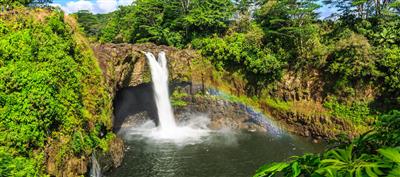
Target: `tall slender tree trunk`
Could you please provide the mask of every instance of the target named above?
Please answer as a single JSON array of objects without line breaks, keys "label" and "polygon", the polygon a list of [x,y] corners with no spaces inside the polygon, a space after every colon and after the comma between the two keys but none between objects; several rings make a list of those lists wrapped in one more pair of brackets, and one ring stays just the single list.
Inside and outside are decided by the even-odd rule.
[{"label": "tall slender tree trunk", "polygon": [[375,7],[376,15],[381,15],[381,0],[375,0]]}]

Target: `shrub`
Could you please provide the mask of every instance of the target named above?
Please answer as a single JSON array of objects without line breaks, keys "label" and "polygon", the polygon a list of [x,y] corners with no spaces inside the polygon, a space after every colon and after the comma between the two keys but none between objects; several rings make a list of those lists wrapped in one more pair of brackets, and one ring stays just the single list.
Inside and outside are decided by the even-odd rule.
[{"label": "shrub", "polygon": [[[0,83],[0,176],[37,176],[43,173],[44,150],[50,141],[63,139],[63,150],[58,150],[62,160],[67,156],[82,154],[86,154],[98,147],[105,148],[102,144],[107,141],[100,132],[110,130],[109,108],[111,103],[102,81],[101,72],[94,57],[87,45],[83,41],[78,31],[74,31],[74,26],[65,24],[63,12],[58,11],[50,12],[44,11],[44,20],[35,19],[34,10],[26,10],[22,13],[17,12],[13,18],[7,19],[0,18]],[[106,127],[102,130],[96,127]]]},{"label": "shrub", "polygon": [[386,176],[391,177],[400,176],[400,123],[400,111],[394,111],[386,115],[381,115],[381,122],[377,123],[374,131],[368,132],[352,142],[329,150],[321,154],[308,154],[301,156],[295,156],[288,162],[271,163],[264,166],[259,169],[254,176],[261,177],[267,176],[270,177],[282,175],[295,177],[300,176],[327,176],[331,177],[342,176],[354,176],[358,177],[371,176]]},{"label": "shrub", "polygon": [[340,103],[336,100],[334,99],[324,103],[324,107],[330,110],[330,114],[336,117],[346,119],[358,124],[365,122],[369,122],[371,121],[367,121],[371,118],[371,111],[367,102],[353,102],[348,105]]},{"label": "shrub", "polygon": [[[263,49],[258,47],[242,33],[232,33],[234,34],[221,38],[217,37],[200,39],[193,41],[193,46],[201,50],[202,55],[208,57],[217,69],[244,73],[250,84],[256,88],[263,87],[270,83],[280,79],[283,73],[283,68],[284,63],[278,60],[275,56],[268,52],[268,49]],[[261,89],[253,89],[257,91]]]}]

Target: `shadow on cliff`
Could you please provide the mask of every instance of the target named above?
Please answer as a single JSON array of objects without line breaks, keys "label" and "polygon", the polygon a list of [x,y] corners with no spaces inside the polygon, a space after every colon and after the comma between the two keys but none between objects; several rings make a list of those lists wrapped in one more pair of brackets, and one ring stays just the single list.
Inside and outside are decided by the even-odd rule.
[{"label": "shadow on cliff", "polygon": [[[155,101],[152,87],[152,83],[145,83],[132,87],[127,87],[123,88],[118,91],[114,100],[114,113],[115,117],[113,121],[113,128],[115,132],[118,132],[125,120],[129,117],[139,113],[146,112],[149,117],[146,117],[152,120],[158,125],[158,120],[157,107]],[[191,82],[179,82],[177,83],[170,84],[170,94],[177,87],[188,87],[191,89]]]}]

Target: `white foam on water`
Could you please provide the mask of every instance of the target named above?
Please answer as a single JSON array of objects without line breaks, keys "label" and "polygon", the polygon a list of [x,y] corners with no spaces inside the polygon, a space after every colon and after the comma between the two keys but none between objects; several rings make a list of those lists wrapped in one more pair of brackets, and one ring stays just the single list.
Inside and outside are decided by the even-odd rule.
[{"label": "white foam on water", "polygon": [[125,139],[129,139],[133,137],[136,138],[140,137],[145,138],[148,142],[153,143],[173,143],[177,145],[182,145],[195,144],[200,143],[206,140],[207,138],[213,131],[207,128],[207,127],[210,122],[209,118],[203,115],[193,115],[189,121],[183,122],[176,126],[173,130],[169,129],[164,129],[161,127],[157,127],[154,122],[150,120],[141,125],[137,127],[133,127],[123,131],[124,133]]},{"label": "white foam on water", "polygon": [[169,97],[168,78],[168,69],[166,56],[164,52],[160,52],[158,56],[158,61],[152,53],[147,52],[145,54],[149,64],[151,73],[154,94],[154,98],[156,103],[159,122],[159,127],[155,126],[154,122],[150,121],[145,123],[139,127],[133,128],[127,131],[127,135],[140,135],[149,139],[150,140],[154,140],[162,142],[174,142],[178,144],[195,143],[201,141],[202,137],[209,135],[210,131],[207,126],[211,121],[205,116],[196,116],[189,121],[183,123],[178,126],[175,120]]},{"label": "white foam on water", "polygon": [[157,108],[157,113],[159,120],[159,127],[151,120],[144,123],[142,125],[125,129],[120,132],[127,140],[134,139],[143,139],[147,142],[152,144],[167,143],[173,143],[178,146],[182,146],[207,142],[227,142],[228,145],[236,142],[235,133],[228,128],[224,128],[220,130],[210,130],[208,127],[211,121],[206,115],[192,114],[187,121],[182,121],[178,124],[176,123],[169,98],[168,81],[168,70],[166,57],[164,52],[160,52],[158,56],[158,61],[152,53],[145,53],[150,67],[152,78],[154,97]]}]

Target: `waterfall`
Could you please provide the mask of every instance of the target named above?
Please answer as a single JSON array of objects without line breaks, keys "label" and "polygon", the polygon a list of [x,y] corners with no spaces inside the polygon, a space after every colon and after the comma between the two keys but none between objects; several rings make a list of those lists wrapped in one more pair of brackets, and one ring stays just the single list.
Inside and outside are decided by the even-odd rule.
[{"label": "waterfall", "polygon": [[92,166],[90,170],[90,177],[101,177],[102,175],[101,173],[101,169],[99,164],[96,158],[95,153],[92,153],[91,161],[92,165]]},{"label": "waterfall", "polygon": [[151,72],[152,80],[153,85],[154,97],[156,104],[158,113],[158,117],[160,126],[163,131],[174,131],[177,127],[170,102],[169,96],[168,81],[168,69],[166,57],[164,52],[160,52],[158,56],[158,62],[155,57],[152,53],[147,52],[145,54],[149,64]]},{"label": "waterfall", "polygon": [[168,78],[168,70],[166,57],[164,52],[160,52],[158,56],[158,61],[152,53],[147,52],[145,54],[149,64],[151,73],[154,95],[154,99],[156,104],[159,123],[158,127],[151,128],[147,127],[151,124],[145,124],[141,127],[133,128],[130,134],[139,134],[148,137],[152,140],[163,141],[174,142],[180,145],[184,144],[189,143],[201,142],[203,137],[207,136],[209,132],[208,128],[206,128],[209,122],[208,117],[200,116],[193,116],[193,121],[198,123],[189,124],[183,124],[177,125],[174,116],[169,97]]}]

